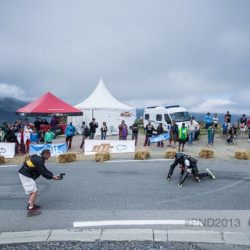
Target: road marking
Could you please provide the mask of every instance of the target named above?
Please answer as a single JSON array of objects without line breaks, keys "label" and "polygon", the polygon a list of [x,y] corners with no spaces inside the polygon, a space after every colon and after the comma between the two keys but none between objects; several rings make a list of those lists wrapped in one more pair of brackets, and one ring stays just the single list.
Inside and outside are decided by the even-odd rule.
[{"label": "road marking", "polygon": [[141,161],[146,162],[150,162],[154,161],[152,162],[159,161],[173,161],[173,159],[148,159],[146,160],[117,160],[105,161],[102,163],[115,163],[130,162],[143,162]]},{"label": "road marking", "polygon": [[131,226],[150,225],[175,225],[194,226],[198,226],[202,227],[203,225],[200,221],[194,220],[113,220],[109,221],[85,221],[75,222],[73,223],[73,227],[83,227],[112,226]]},{"label": "road marking", "polygon": [[5,168],[12,167],[16,167],[20,165],[0,165],[0,168]]}]

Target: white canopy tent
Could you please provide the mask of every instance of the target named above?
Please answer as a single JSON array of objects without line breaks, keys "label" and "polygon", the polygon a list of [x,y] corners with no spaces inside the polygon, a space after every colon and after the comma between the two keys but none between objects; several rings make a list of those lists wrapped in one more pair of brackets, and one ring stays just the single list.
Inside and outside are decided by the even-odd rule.
[{"label": "white canopy tent", "polygon": [[84,120],[88,126],[94,117],[99,126],[97,130],[96,134],[100,134],[100,129],[103,122],[106,122],[108,129],[108,134],[118,134],[118,126],[124,119],[127,126],[131,126],[134,122],[136,118],[136,110],[135,108],[122,103],[115,98],[111,94],[106,87],[102,79],[101,79],[95,89],[92,93],[87,99],[73,107],[77,108],[83,112],[83,116],[74,117],[72,116],[68,117],[68,122],[72,122],[75,127],[80,128]]}]

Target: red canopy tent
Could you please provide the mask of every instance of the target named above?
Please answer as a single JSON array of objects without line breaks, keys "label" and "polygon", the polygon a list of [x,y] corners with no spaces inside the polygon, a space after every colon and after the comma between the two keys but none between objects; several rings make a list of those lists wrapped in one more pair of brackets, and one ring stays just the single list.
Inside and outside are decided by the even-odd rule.
[{"label": "red canopy tent", "polygon": [[76,108],[68,104],[60,99],[49,92],[48,92],[36,100],[17,110],[16,109],[16,114],[22,115],[33,116],[51,116],[49,115],[63,116],[67,115],[74,116],[79,116],[83,114],[83,112]]}]

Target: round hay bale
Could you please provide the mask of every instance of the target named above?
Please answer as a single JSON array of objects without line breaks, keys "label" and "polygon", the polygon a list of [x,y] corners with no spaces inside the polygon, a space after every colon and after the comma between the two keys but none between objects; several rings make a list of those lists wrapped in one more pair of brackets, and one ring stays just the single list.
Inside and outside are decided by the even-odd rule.
[{"label": "round hay bale", "polygon": [[72,162],[76,160],[76,154],[74,153],[67,153],[63,154],[60,154],[58,157],[58,162],[61,163],[67,163]]},{"label": "round hay bale", "polygon": [[0,164],[4,164],[5,162],[5,157],[4,156],[0,156]]},{"label": "round hay bale", "polygon": [[236,159],[245,160],[250,160],[250,151],[246,151],[242,150],[240,151],[236,151],[235,153],[235,157]]},{"label": "round hay bale", "polygon": [[202,158],[213,158],[214,157],[214,153],[213,150],[209,149],[202,149],[199,153],[199,157]]},{"label": "round hay bale", "polygon": [[172,159],[175,158],[176,152],[175,150],[167,150],[165,153],[164,157],[168,159]]},{"label": "round hay bale", "polygon": [[111,156],[109,152],[102,152],[100,153],[96,153],[95,156],[95,161],[98,162],[108,161],[111,160]]},{"label": "round hay bale", "polygon": [[144,160],[150,158],[150,152],[148,150],[142,149],[143,150],[138,150],[135,152],[134,159],[137,160]]}]

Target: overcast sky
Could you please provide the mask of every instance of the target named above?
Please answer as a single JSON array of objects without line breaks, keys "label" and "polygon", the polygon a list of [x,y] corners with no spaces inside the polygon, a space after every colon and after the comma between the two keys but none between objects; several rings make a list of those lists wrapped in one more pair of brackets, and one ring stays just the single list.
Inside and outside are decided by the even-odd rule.
[{"label": "overcast sky", "polygon": [[98,0],[35,0],[0,0],[0,97],[8,96],[30,101],[49,91],[73,105],[85,100],[93,91],[101,78],[114,96],[120,101],[138,108],[143,108],[150,105],[164,105],[179,104],[195,112],[225,112],[250,114],[250,0],[244,0]]}]

